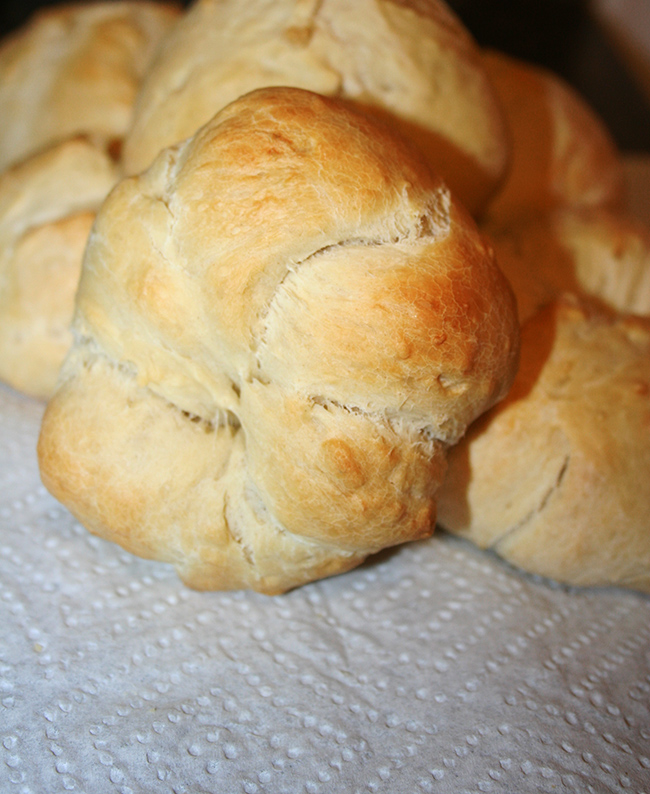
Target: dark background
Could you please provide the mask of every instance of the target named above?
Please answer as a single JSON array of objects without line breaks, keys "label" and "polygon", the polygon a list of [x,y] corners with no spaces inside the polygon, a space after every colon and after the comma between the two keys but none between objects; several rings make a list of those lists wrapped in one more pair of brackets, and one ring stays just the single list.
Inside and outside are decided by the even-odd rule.
[{"label": "dark background", "polygon": [[[589,11],[588,0],[446,0],[481,45],[493,47],[552,69],[573,85],[602,117],[621,148],[627,151],[650,151],[650,104],[609,45],[607,39]],[[0,31],[2,35],[22,24],[35,8],[49,3],[32,0],[5,0],[0,9]]]},{"label": "dark background", "polygon": [[626,150],[650,151],[650,103],[610,46],[601,28],[590,11],[589,0],[446,0],[479,42],[550,68],[570,82],[603,118],[620,146]]}]

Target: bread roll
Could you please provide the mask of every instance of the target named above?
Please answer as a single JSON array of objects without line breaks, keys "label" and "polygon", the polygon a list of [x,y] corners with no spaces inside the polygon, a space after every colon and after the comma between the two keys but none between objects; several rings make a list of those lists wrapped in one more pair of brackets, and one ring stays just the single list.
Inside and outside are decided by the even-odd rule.
[{"label": "bread roll", "polygon": [[161,51],[147,75],[137,101],[134,123],[125,145],[125,168],[133,174],[148,166],[162,148],[190,136],[220,108],[252,89],[277,85],[293,86],[344,99],[392,122],[420,146],[433,167],[471,211],[479,212],[501,181],[508,162],[509,144],[501,111],[480,60],[480,54],[473,40],[441,0],[298,0],[247,0],[197,0],[165,41]]},{"label": "bread roll", "polygon": [[253,588],[271,594],[350,568],[381,548],[428,535],[435,523],[435,493],[444,473],[446,449],[460,438],[469,422],[505,394],[515,374],[519,330],[512,293],[470,217],[416,153],[386,129],[334,101],[300,89],[278,88],[255,91],[227,106],[186,142],[163,151],[145,173],[123,180],[104,203],[90,237],[77,299],[76,342],[64,366],[61,384],[45,413],[38,448],[42,478],[48,489],[92,531],[138,554],[174,563],[184,581],[199,589]]},{"label": "bread roll", "polygon": [[550,305],[528,321],[522,329],[521,367],[511,392],[503,402],[479,419],[470,429],[465,439],[450,451],[448,473],[439,497],[439,521],[449,530],[495,552],[521,569],[574,585],[617,585],[650,592],[650,442],[650,319],[606,314],[575,298],[565,297]]},{"label": "bread roll", "polygon": [[38,153],[0,174],[0,379],[19,390],[36,397],[47,398],[53,393],[60,365],[72,341],[70,326],[84,248],[96,212],[108,192],[118,179],[117,167],[108,153],[93,140],[78,136]]},{"label": "bread roll", "polygon": [[564,208],[506,228],[492,230],[490,237],[499,265],[510,281],[517,298],[520,321],[525,321],[542,307],[565,291],[577,292],[598,300],[614,310],[624,313],[650,315],[650,230],[637,220],[624,214],[603,209],[587,209],[577,210]]},{"label": "bread roll", "polygon": [[595,207],[622,208],[624,200],[624,176],[622,160],[611,135],[603,122],[580,95],[567,83],[551,71],[499,52],[486,50],[483,57],[484,66],[502,103],[512,138],[512,157],[508,176],[490,203],[486,214],[492,222],[508,226],[514,222],[551,211],[557,207]]},{"label": "bread roll", "polygon": [[171,3],[126,0],[57,5],[39,11],[22,27],[4,39],[0,46],[0,171],[32,153],[60,140],[81,133],[91,133],[120,141],[130,122],[133,102],[142,76],[160,39],[179,15],[179,8]]}]

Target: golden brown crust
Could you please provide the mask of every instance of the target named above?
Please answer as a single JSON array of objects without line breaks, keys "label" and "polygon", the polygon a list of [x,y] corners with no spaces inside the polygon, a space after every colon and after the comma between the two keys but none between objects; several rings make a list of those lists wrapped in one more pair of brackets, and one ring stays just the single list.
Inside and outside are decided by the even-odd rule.
[{"label": "golden brown crust", "polygon": [[177,18],[180,9],[173,4],[143,1],[120,0],[116,2],[95,2],[59,5],[39,11],[22,27],[0,42],[0,171],[34,152],[70,136],[87,133],[104,136],[107,140],[121,139],[130,122],[132,107],[141,78],[161,37]]},{"label": "golden brown crust", "polygon": [[47,398],[53,393],[59,368],[72,341],[71,326],[74,300],[87,238],[97,209],[117,179],[117,170],[110,156],[92,141],[79,136],[41,152],[0,174],[0,378],[18,390],[40,398]]},{"label": "golden brown crust", "polygon": [[574,298],[566,297],[543,310],[523,326],[521,368],[507,399],[478,420],[461,443],[450,452],[448,475],[439,495],[439,519],[446,528],[494,551],[522,569],[575,585],[618,585],[650,592],[650,494],[647,487],[650,468],[650,319],[608,315]]},{"label": "golden brown crust", "polygon": [[62,385],[47,409],[38,448],[43,482],[93,530],[137,552],[175,563],[185,580],[200,588],[251,587],[270,593],[347,568],[385,546],[430,534],[435,520],[435,492],[444,472],[445,449],[461,436],[470,421],[506,393],[517,363],[518,327],[512,294],[473,222],[415,152],[393,135],[337,102],[299,89],[278,88],[253,92],[224,109],[189,141],[162,153],[146,173],[123,180],[105,202],[91,234],[78,295],[76,328],[79,340],[64,368]]},{"label": "golden brown crust", "polygon": [[484,51],[483,63],[502,104],[512,137],[512,155],[509,174],[487,208],[487,215],[493,224],[509,225],[535,215],[547,213],[558,207],[607,207],[620,210],[624,201],[624,175],[622,161],[612,136],[604,123],[580,95],[557,75],[548,70],[497,51]]},{"label": "golden brown crust", "polygon": [[346,0],[307,1],[283,0],[274,3],[198,0],[167,39],[147,75],[137,101],[134,122],[125,145],[125,167],[130,174],[147,167],[162,148],[190,136],[220,108],[253,89],[276,85],[289,85],[344,99],[393,124],[420,146],[432,165],[471,211],[479,211],[500,182],[508,163],[509,145],[501,112],[481,63],[478,49],[464,28],[440,0],[419,1],[361,0],[352,5]]}]

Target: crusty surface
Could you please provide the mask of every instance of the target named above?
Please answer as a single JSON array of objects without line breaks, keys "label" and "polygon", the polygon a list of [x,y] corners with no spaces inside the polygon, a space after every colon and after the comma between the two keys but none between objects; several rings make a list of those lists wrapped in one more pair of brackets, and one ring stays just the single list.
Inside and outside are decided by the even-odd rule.
[{"label": "crusty surface", "polygon": [[508,398],[473,424],[464,440],[450,452],[448,473],[439,497],[439,520],[445,528],[495,552],[525,570],[575,585],[618,585],[650,592],[650,493],[647,482],[650,471],[650,319],[605,314],[567,296],[540,312],[522,328],[521,368]]},{"label": "crusty surface", "polygon": [[148,172],[123,180],[105,201],[91,233],[77,299],[76,344],[64,367],[61,386],[46,411],[38,447],[45,485],[93,531],[137,553],[172,562],[190,585],[206,588],[250,587],[272,593],[348,568],[382,547],[429,535],[435,522],[435,492],[444,474],[446,448],[460,437],[470,421],[505,394],[517,368],[518,326],[512,293],[468,214],[414,152],[392,134],[337,102],[295,88],[254,91],[224,109],[191,139],[160,154]]},{"label": "crusty surface", "polygon": [[0,47],[0,170],[38,150],[70,136],[82,133],[92,133],[110,139],[121,139],[129,124],[134,100],[142,76],[160,39],[178,17],[179,9],[173,4],[143,1],[120,0],[116,2],[95,2],[59,5],[39,11],[21,28],[3,40]]},{"label": "crusty surface", "polygon": [[53,393],[59,368],[72,342],[70,327],[84,248],[97,209],[117,179],[117,169],[111,157],[94,141],[81,137],[54,145],[0,174],[0,378],[18,390],[40,398],[47,398]]},{"label": "crusty surface", "polygon": [[487,50],[483,56],[483,63],[502,104],[512,139],[512,156],[508,176],[490,203],[486,213],[492,222],[505,225],[564,206],[621,208],[624,201],[624,174],[622,161],[614,141],[605,124],[577,92],[553,72],[497,51]]},{"label": "crusty surface", "polygon": [[166,39],[143,84],[137,100],[134,123],[125,143],[125,168],[132,174],[148,166],[161,149],[194,134],[218,109],[255,88],[286,84],[345,99],[393,122],[420,146],[432,165],[471,211],[479,211],[500,182],[509,159],[509,144],[502,113],[484,71],[477,46],[441,0],[357,0],[354,4],[344,0],[247,0],[197,0]]},{"label": "crusty surface", "polygon": [[565,291],[578,292],[598,300],[616,311],[633,314],[650,315],[650,232],[647,226],[625,214],[601,208],[574,209],[562,208],[550,213],[500,228],[483,227],[494,248],[500,267],[508,278],[517,298],[520,321],[525,321],[542,307]]}]

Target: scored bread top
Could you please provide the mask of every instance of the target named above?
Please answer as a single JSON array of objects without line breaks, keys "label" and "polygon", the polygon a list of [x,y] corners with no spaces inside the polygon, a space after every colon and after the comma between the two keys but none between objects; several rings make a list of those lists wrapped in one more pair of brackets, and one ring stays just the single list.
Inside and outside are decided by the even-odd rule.
[{"label": "scored bread top", "polygon": [[[322,390],[324,377],[334,399],[370,410],[397,410],[441,417],[439,436],[453,441],[477,406],[498,397],[512,361],[500,346],[510,342],[510,296],[489,251],[469,218],[410,148],[381,127],[308,91],[271,88],[250,93],[222,111],[190,140],[163,153],[145,175],[124,180],[107,200],[92,236],[79,293],[80,315],[115,358],[139,360],[139,379],[169,390],[162,373],[177,365],[166,357],[169,349],[192,361],[194,390],[167,396],[203,417],[234,403],[231,381],[240,384],[265,372],[275,379],[290,365],[292,384]],[[450,389],[454,395],[453,417],[443,420]],[[364,342],[362,350],[349,343],[361,334]],[[317,360],[317,375],[308,372]]]}]

